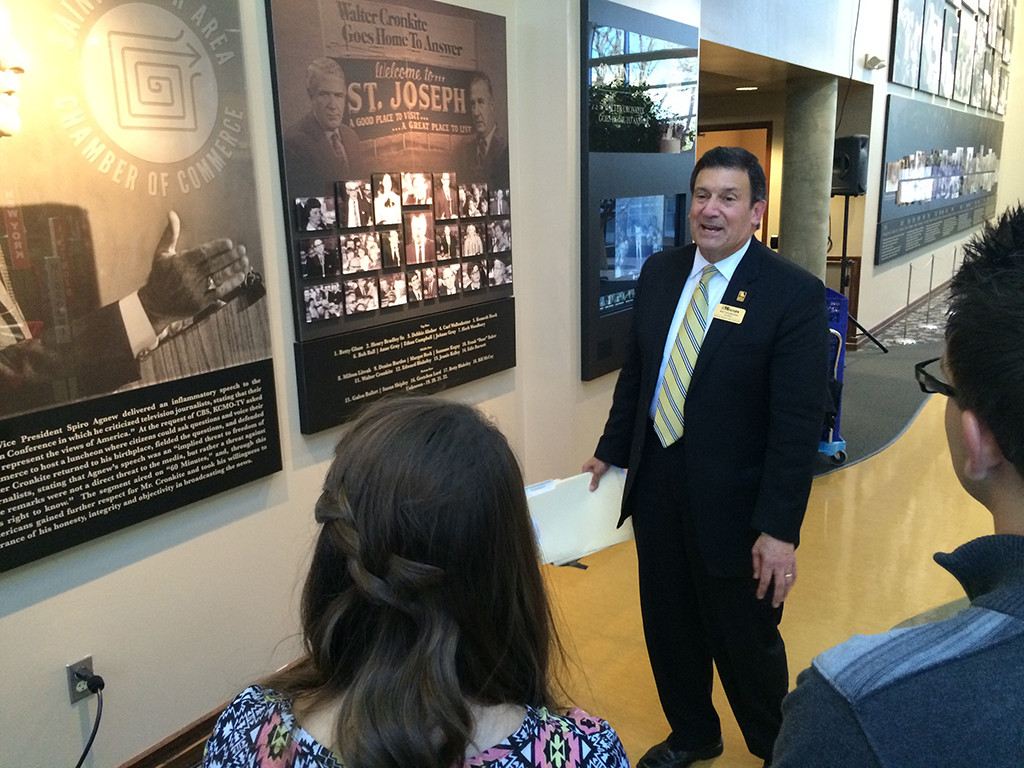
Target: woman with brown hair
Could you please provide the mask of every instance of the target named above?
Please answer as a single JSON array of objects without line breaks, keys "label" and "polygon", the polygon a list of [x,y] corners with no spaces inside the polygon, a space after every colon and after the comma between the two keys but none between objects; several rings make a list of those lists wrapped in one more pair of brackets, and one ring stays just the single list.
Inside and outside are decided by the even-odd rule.
[{"label": "woman with brown hair", "polygon": [[626,768],[628,763],[620,740],[608,724],[577,709],[555,716],[549,671],[553,649],[559,649],[538,564],[538,554],[519,467],[504,435],[471,407],[436,399],[408,398],[377,402],[360,415],[339,443],[315,512],[321,528],[303,594],[301,614],[306,653],[297,664],[246,690],[224,711],[206,748],[205,767],[349,768],[486,766],[492,768],[539,766]]}]

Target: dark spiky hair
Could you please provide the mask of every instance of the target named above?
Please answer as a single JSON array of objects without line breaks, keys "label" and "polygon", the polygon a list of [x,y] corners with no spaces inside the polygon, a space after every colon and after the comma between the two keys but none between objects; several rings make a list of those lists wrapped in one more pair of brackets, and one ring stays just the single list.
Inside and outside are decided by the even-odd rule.
[{"label": "dark spiky hair", "polygon": [[964,261],[951,282],[950,308],[946,329],[946,363],[960,408],[973,411],[992,432],[1004,455],[1024,477],[1024,208],[1019,204],[1005,211],[995,223],[988,223],[981,233],[964,246]]}]

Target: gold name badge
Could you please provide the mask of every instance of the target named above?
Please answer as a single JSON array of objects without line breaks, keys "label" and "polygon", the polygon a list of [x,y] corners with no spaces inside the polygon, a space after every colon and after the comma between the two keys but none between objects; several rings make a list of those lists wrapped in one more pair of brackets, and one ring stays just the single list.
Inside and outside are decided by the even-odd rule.
[{"label": "gold name badge", "polygon": [[736,324],[742,323],[746,310],[741,308],[721,303],[716,306],[713,317],[728,322]]}]

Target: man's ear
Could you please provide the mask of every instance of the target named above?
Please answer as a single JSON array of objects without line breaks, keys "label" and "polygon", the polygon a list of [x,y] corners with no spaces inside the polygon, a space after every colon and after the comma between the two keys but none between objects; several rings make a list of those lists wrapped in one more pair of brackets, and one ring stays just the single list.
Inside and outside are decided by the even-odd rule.
[{"label": "man's ear", "polygon": [[762,220],[767,207],[767,202],[762,200],[761,200],[754,203],[752,207],[752,215],[751,220],[755,228],[760,228]]},{"label": "man's ear", "polygon": [[966,476],[973,480],[981,480],[988,476],[990,471],[1006,460],[992,432],[978,417],[972,410],[963,410],[960,415],[963,440],[965,451],[965,461],[964,472]]}]

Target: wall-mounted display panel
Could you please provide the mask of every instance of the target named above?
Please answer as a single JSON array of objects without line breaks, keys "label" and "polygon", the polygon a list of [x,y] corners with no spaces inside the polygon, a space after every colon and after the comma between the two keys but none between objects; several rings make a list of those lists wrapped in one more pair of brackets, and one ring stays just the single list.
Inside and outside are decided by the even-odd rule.
[{"label": "wall-mounted display panel", "polygon": [[582,192],[581,377],[589,381],[621,367],[637,278],[645,259],[653,252],[686,242],[686,193],[693,166],[697,123],[698,27],[656,16],[603,0],[582,3],[581,100]]},{"label": "wall-mounted display panel", "polygon": [[1005,114],[1007,90],[1003,68],[1009,64],[1016,3],[1012,0],[999,0],[990,3],[962,2],[958,0],[898,0],[894,5],[890,76],[891,82],[998,114]]},{"label": "wall-mounted display panel", "polygon": [[999,173],[999,158],[1003,127],[999,120],[891,95],[888,101],[884,155],[886,164],[880,201],[875,263],[881,264],[922,249],[940,240],[974,228],[994,214]]}]

